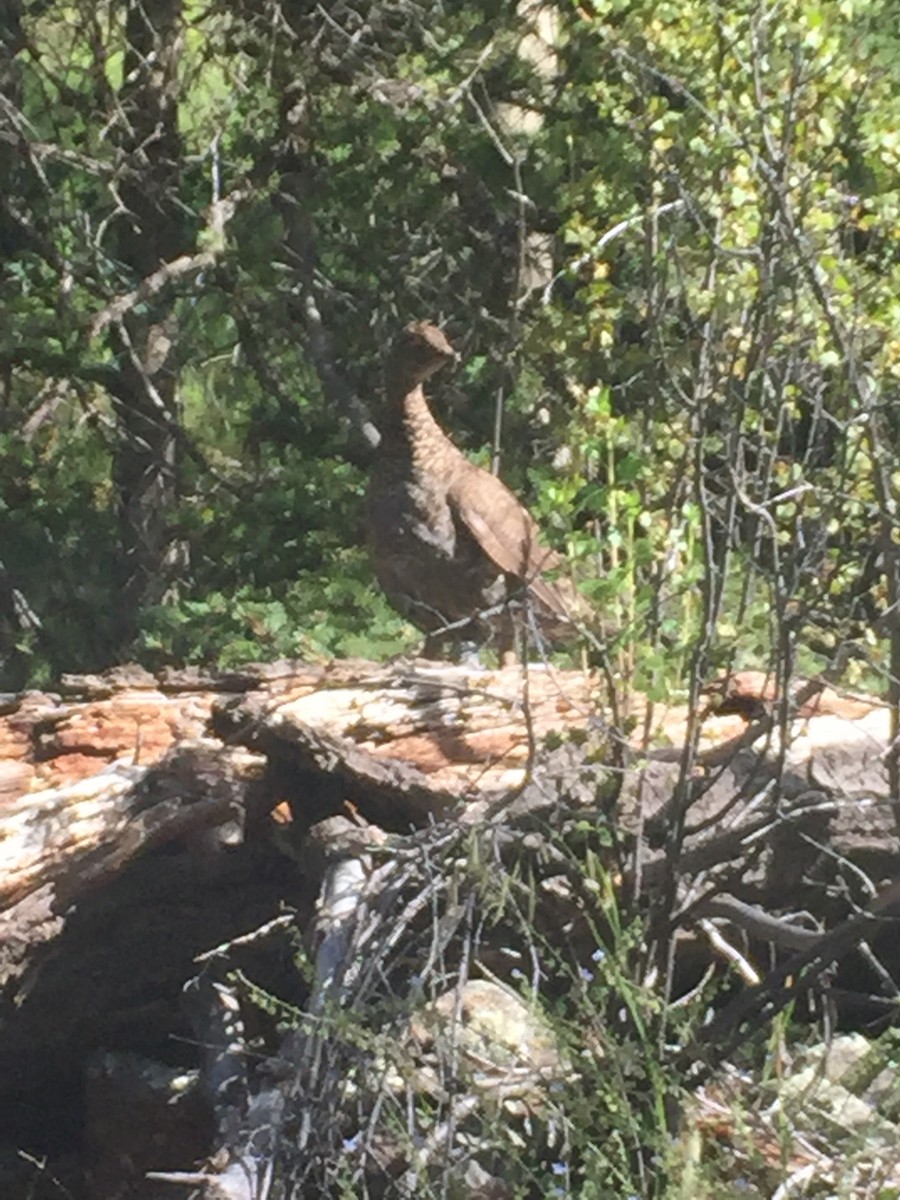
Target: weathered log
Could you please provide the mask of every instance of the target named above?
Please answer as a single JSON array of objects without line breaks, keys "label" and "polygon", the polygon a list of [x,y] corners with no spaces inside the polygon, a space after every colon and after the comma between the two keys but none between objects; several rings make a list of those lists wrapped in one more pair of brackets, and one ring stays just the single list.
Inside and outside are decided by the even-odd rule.
[{"label": "weathered log", "polygon": [[259,788],[263,761],[249,752],[208,740],[182,743],[154,767],[144,767],[118,761],[82,780],[58,788],[25,794],[0,809],[0,909],[6,909],[47,884],[54,889],[60,908],[74,901],[82,892],[114,874],[135,856],[171,841],[192,837],[235,821],[242,825],[249,810],[251,816],[265,805]]}]

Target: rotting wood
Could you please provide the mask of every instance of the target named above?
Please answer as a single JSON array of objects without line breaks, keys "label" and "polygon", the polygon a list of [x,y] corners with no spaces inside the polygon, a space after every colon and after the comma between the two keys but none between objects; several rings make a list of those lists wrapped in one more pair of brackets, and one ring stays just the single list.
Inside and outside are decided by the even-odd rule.
[{"label": "rotting wood", "polygon": [[61,905],[73,901],[82,890],[99,884],[134,857],[168,841],[200,834],[234,820],[242,823],[262,775],[262,759],[246,751],[209,740],[182,744],[154,767],[143,767],[118,761],[87,778],[54,789],[26,794],[0,808],[0,909],[7,908],[43,886],[52,885]]}]

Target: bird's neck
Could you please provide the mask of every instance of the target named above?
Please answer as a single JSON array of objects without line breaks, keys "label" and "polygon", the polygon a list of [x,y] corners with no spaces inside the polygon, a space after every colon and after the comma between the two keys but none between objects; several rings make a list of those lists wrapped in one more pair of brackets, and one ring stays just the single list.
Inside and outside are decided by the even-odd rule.
[{"label": "bird's neck", "polygon": [[400,386],[387,388],[387,403],[381,425],[381,430],[385,445],[401,449],[413,448],[417,445],[437,441],[444,442],[449,440],[432,414],[424,394],[422,384],[407,389]]}]

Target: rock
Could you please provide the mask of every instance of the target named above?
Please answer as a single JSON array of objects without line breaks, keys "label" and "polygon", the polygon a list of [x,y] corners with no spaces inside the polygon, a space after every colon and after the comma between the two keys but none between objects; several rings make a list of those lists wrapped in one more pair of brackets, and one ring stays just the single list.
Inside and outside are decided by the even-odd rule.
[{"label": "rock", "polygon": [[491,980],[470,980],[458,989],[451,989],[420,1010],[411,1023],[410,1032],[419,1049],[434,1054],[437,1058],[462,1056],[460,1076],[484,1091],[498,1090],[508,1096],[511,1088],[517,1094],[538,1098],[541,1084],[567,1073],[563,1060],[551,1030],[515,991]]}]

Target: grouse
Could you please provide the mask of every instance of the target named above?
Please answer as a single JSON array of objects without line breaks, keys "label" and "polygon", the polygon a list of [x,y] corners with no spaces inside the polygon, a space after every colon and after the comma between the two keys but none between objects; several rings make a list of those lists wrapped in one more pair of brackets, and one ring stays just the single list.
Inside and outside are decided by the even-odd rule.
[{"label": "grouse", "polygon": [[493,639],[502,661],[510,660],[517,624],[529,612],[544,629],[569,621],[575,596],[565,586],[543,577],[561,563],[560,556],[542,544],[535,520],[496,476],[468,461],[436,421],[425,398],[423,382],[457,356],[443,332],[430,322],[413,322],[404,329],[391,347],[386,370],[385,403],[380,424],[382,437],[368,490],[368,539],[378,580],[392,606],[426,634],[425,656],[439,657],[448,640],[456,650],[468,643],[483,645]]}]

